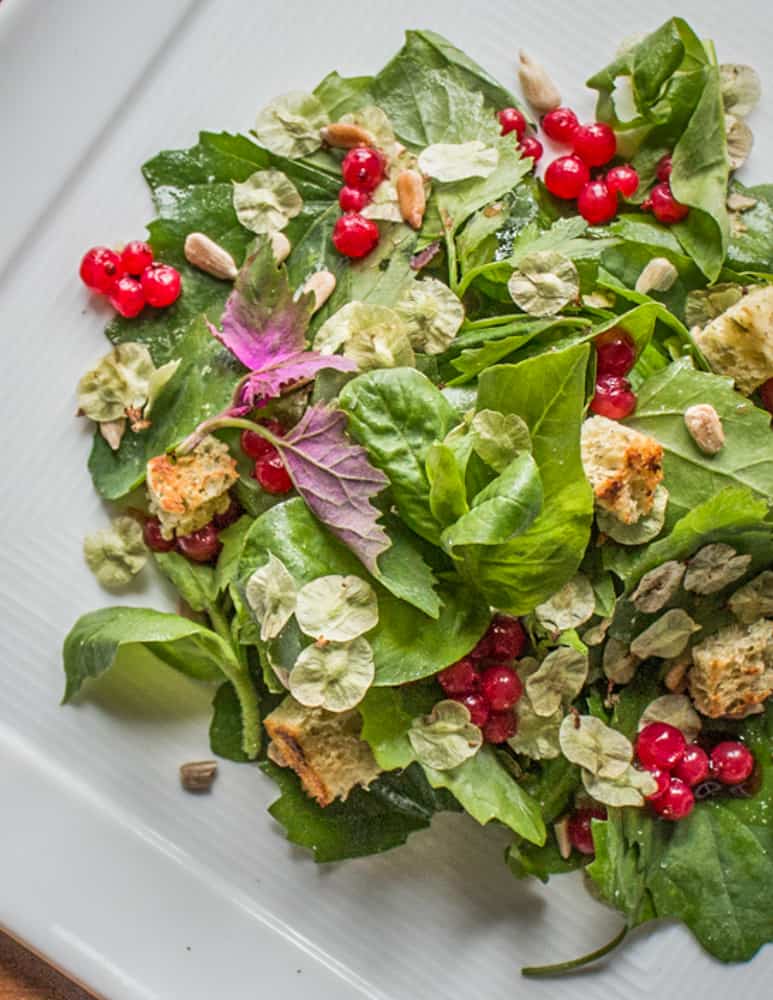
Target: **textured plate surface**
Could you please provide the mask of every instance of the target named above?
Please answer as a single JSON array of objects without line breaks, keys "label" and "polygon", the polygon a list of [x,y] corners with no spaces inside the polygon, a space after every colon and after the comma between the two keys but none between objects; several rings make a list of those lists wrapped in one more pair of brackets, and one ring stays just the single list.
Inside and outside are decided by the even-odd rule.
[{"label": "textured plate surface", "polygon": [[[567,97],[586,115],[593,104],[581,81],[607,62],[622,37],[654,27],[676,11],[717,42],[720,60],[752,62],[762,74],[767,98],[752,119],[758,142],[744,180],[770,180],[773,146],[772,28],[768,3],[665,1],[577,0],[362,3],[163,0],[83,0],[55,5],[38,0],[4,0],[0,6],[0,295],[3,323],[3,446],[0,668],[0,923],[110,1000],[254,996],[270,990],[287,999],[373,997],[401,1000],[454,996],[600,998],[769,996],[773,951],[767,949],[751,964],[727,969],[707,958],[684,930],[671,925],[640,933],[604,968],[558,984],[522,982],[518,966],[573,957],[610,939],[620,918],[592,901],[573,877],[555,879],[549,887],[513,881],[501,863],[506,837],[455,816],[443,818],[396,853],[323,868],[290,847],[265,811],[275,788],[253,768],[224,763],[212,795],[194,799],[177,788],[177,765],[207,755],[208,692],[170,673],[152,682],[136,671],[94,686],[79,706],[60,709],[60,640],[79,613],[109,602],[82,564],[81,537],[107,519],[84,468],[90,437],[73,418],[75,381],[104,348],[100,330],[106,314],[84,294],[75,274],[84,247],[141,236],[151,209],[138,166],[158,149],[192,144],[198,129],[248,129],[261,102],[281,91],[312,86],[332,67],[346,74],[374,72],[399,46],[405,27],[431,27],[445,34],[505,82],[512,82],[516,50],[522,46],[551,66]],[[171,607],[171,594],[148,578],[125,597],[125,603]]]}]

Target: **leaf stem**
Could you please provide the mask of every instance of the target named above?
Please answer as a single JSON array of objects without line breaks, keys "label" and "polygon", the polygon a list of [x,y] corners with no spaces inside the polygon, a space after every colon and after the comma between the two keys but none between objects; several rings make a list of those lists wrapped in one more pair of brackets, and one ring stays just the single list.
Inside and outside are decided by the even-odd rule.
[{"label": "leaf stem", "polygon": [[221,664],[222,671],[235,690],[239,701],[242,715],[242,749],[249,759],[255,759],[260,748],[260,716],[257,692],[253,684],[247,667],[234,647],[234,642],[228,622],[221,610],[215,604],[208,607],[208,615],[213,629],[226,645],[233,659],[226,656]]},{"label": "leaf stem", "polygon": [[231,416],[227,414],[220,414],[201,423],[189,438],[185,439],[175,450],[176,455],[185,455],[192,451],[205,436],[213,431],[226,428],[246,429],[258,434],[267,440],[276,447],[282,442],[264,426],[258,423],[243,418]]},{"label": "leaf stem", "polygon": [[521,974],[525,977],[534,978],[563,975],[603,958],[621,944],[628,932],[627,924],[610,942],[594,951],[578,958],[566,962],[542,966],[525,967],[521,969]]}]

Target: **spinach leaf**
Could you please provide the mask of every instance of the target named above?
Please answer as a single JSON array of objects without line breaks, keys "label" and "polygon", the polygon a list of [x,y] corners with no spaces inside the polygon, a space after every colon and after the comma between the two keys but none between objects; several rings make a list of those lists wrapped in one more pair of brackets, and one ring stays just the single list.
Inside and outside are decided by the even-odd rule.
[{"label": "spinach leaf", "polygon": [[[732,379],[694,370],[688,359],[674,363],[662,372],[645,381],[639,388],[636,413],[627,422],[636,429],[654,437],[664,448],[664,482],[670,494],[666,517],[667,530],[681,517],[726,486],[744,486],[764,497],[773,496],[773,438],[770,432],[770,416],[732,389]],[[686,429],[682,415],[690,405],[711,401],[722,421],[726,444],[718,454],[709,457],[700,451]]]},{"label": "spinach leaf", "polygon": [[237,578],[239,563],[247,533],[253,520],[247,516],[242,516],[234,523],[219,532],[219,538],[223,546],[216,565],[214,577],[214,582],[218,593],[226,591],[231,583]]},{"label": "spinach leaf", "polygon": [[337,72],[333,71],[327,75],[315,89],[314,94],[318,97],[329,116],[331,121],[337,121],[345,114],[352,113],[363,107],[374,103],[372,92],[373,76],[364,76],[347,78],[343,77]]},{"label": "spinach leaf", "polygon": [[466,570],[492,605],[516,614],[525,614],[558,590],[577,570],[589,540],[593,506],[592,494],[584,473],[580,456],[579,436],[585,401],[585,380],[590,348],[584,345],[529,359],[517,365],[501,365],[485,371],[480,378],[478,408],[518,414],[528,425],[533,444],[532,452],[540,473],[544,496],[542,511],[525,533],[502,544],[466,550]]},{"label": "spinach leaf", "polygon": [[172,582],[182,598],[194,611],[201,612],[207,611],[216,601],[217,589],[214,570],[211,566],[195,563],[174,551],[154,553],[155,562],[163,574]]},{"label": "spinach leaf", "polygon": [[402,518],[408,527],[434,544],[439,544],[441,527],[430,508],[430,485],[426,470],[427,457],[432,444],[442,440],[456,422],[454,410],[428,378],[415,370],[402,368],[379,370],[363,374],[346,385],[340,394],[339,404],[349,417],[349,430],[356,440],[366,448],[373,463],[389,477],[394,500]]},{"label": "spinach leaf", "polygon": [[460,465],[452,448],[444,444],[433,444],[427,454],[426,470],[430,485],[429,502],[431,511],[438,523],[446,525],[452,524],[468,511],[464,474],[464,470]]},{"label": "spinach leaf", "polygon": [[217,689],[212,703],[213,713],[209,731],[210,746],[213,753],[221,757],[238,762],[246,762],[249,758],[243,749],[243,728],[241,708],[237,694],[232,684],[225,682]]},{"label": "spinach leaf", "polygon": [[230,680],[238,694],[243,720],[243,750],[251,759],[257,754],[260,738],[260,725],[257,695],[246,669],[238,660],[229,643],[210,629],[184,618],[150,609],[127,607],[111,607],[88,613],[79,618],[65,639],[63,649],[66,684],[63,702],[68,702],[80,689],[85,679],[97,677],[119,662],[131,662],[132,647],[142,646],[160,661],[195,679],[207,681]]},{"label": "spinach leaf", "polygon": [[745,187],[737,181],[733,181],[730,188],[731,193],[738,193],[758,200],[753,208],[743,212],[732,227],[727,259],[727,265],[741,272],[751,271],[773,273],[773,185],[761,185],[749,188]]},{"label": "spinach leaf", "polygon": [[[136,433],[126,432],[118,449],[114,452],[100,434],[96,432],[89,460],[89,468],[98,494],[107,499],[117,499],[126,495],[144,480],[146,463],[149,459],[166,451],[192,432],[201,421],[222,411],[230,401],[240,374],[232,357],[211,335],[202,317],[192,321],[185,335],[176,342],[174,349],[181,362],[175,374],[164,389],[153,408],[151,428]],[[202,372],[207,372],[207,377],[202,379]]]},{"label": "spinach leaf", "polygon": [[264,762],[260,768],[280,787],[281,795],[269,808],[269,812],[285,829],[288,840],[313,852],[315,860],[319,863],[338,861],[382,852],[403,844],[411,833],[428,827],[435,813],[455,808],[453,801],[446,793],[432,789],[418,766],[412,766],[402,773],[381,775],[367,789],[355,788],[344,802],[336,801],[324,808],[307,796],[294,772],[280,768],[270,762]]},{"label": "spinach leaf", "polygon": [[[378,580],[370,580],[378,597],[379,623],[367,636],[372,648],[376,666],[375,685],[399,684],[429,676],[461,657],[472,648],[485,630],[490,620],[490,609],[460,581],[439,584],[437,591],[440,606],[438,618],[434,620],[391,593]],[[365,572],[359,560],[317,522],[300,499],[296,498],[274,507],[254,521],[246,538],[239,574],[242,584],[254,570],[265,563],[270,551],[283,562],[299,587],[323,575],[334,574],[364,576]],[[258,643],[260,650],[265,653],[265,644]]]}]

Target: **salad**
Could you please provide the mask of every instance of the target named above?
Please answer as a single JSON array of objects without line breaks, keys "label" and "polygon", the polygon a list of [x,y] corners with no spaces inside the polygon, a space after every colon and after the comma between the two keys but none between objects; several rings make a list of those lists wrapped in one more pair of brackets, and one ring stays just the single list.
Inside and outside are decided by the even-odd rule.
[{"label": "salad", "polygon": [[[65,702],[113,665],[141,655],[214,687],[210,747],[219,758],[256,763],[279,790],[270,815],[321,863],[394,849],[441,811],[459,811],[512,832],[505,862],[515,877],[547,879],[582,867],[589,891],[621,912],[621,935],[592,955],[528,974],[561,971],[606,953],[637,925],[659,918],[681,919],[710,954],[727,963],[748,960],[773,936],[773,433],[773,186],[746,187],[734,176],[753,144],[747,119],[760,95],[753,68],[719,63],[713,45],[676,17],[646,36],[630,40],[587,82],[597,93],[596,122],[580,123],[544,67],[522,53],[519,73],[524,102],[437,33],[416,30],[378,75],[346,78],[333,71],[311,93],[289,92],[265,105],[248,135],[204,132],[190,149],[161,152],[142,167],[158,212],[145,241],[88,250],[79,273],[92,292],[108,296],[118,315],[106,328],[111,347],[77,385],[79,415],[96,425],[88,466],[98,495],[119,505],[115,519],[85,539],[85,559],[107,589],[121,589],[151,561],[179,592],[179,614],[120,605],[84,614],[64,640]],[[212,761],[183,767],[186,788],[208,789],[217,768]]]}]

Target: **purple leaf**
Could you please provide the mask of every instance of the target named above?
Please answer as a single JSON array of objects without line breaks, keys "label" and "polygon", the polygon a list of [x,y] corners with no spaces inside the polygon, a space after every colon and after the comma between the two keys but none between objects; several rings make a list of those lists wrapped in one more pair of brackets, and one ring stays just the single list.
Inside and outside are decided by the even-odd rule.
[{"label": "purple leaf", "polygon": [[252,325],[249,306],[243,300],[239,291],[234,291],[228,298],[222,318],[222,332],[210,324],[210,332],[249,370],[261,369],[268,365],[276,365],[304,350],[307,317],[302,324],[298,326],[298,312],[293,308],[269,317],[265,326],[259,329]]},{"label": "purple leaf", "polygon": [[317,404],[307,410],[300,421],[277,444],[295,486],[314,515],[354,552],[369,571],[378,573],[377,559],[390,545],[390,539],[378,521],[381,512],[371,503],[371,499],[388,485],[388,477],[371,465],[365,449],[351,442],[345,431],[347,419],[343,412],[323,404]]},{"label": "purple leaf", "polygon": [[240,405],[252,409],[261,401],[279,396],[284,387],[302,380],[312,378],[319,371],[326,368],[342,371],[357,371],[356,363],[341,356],[324,356],[313,351],[300,351],[273,362],[259,370],[252,371],[243,383],[240,395]]}]

